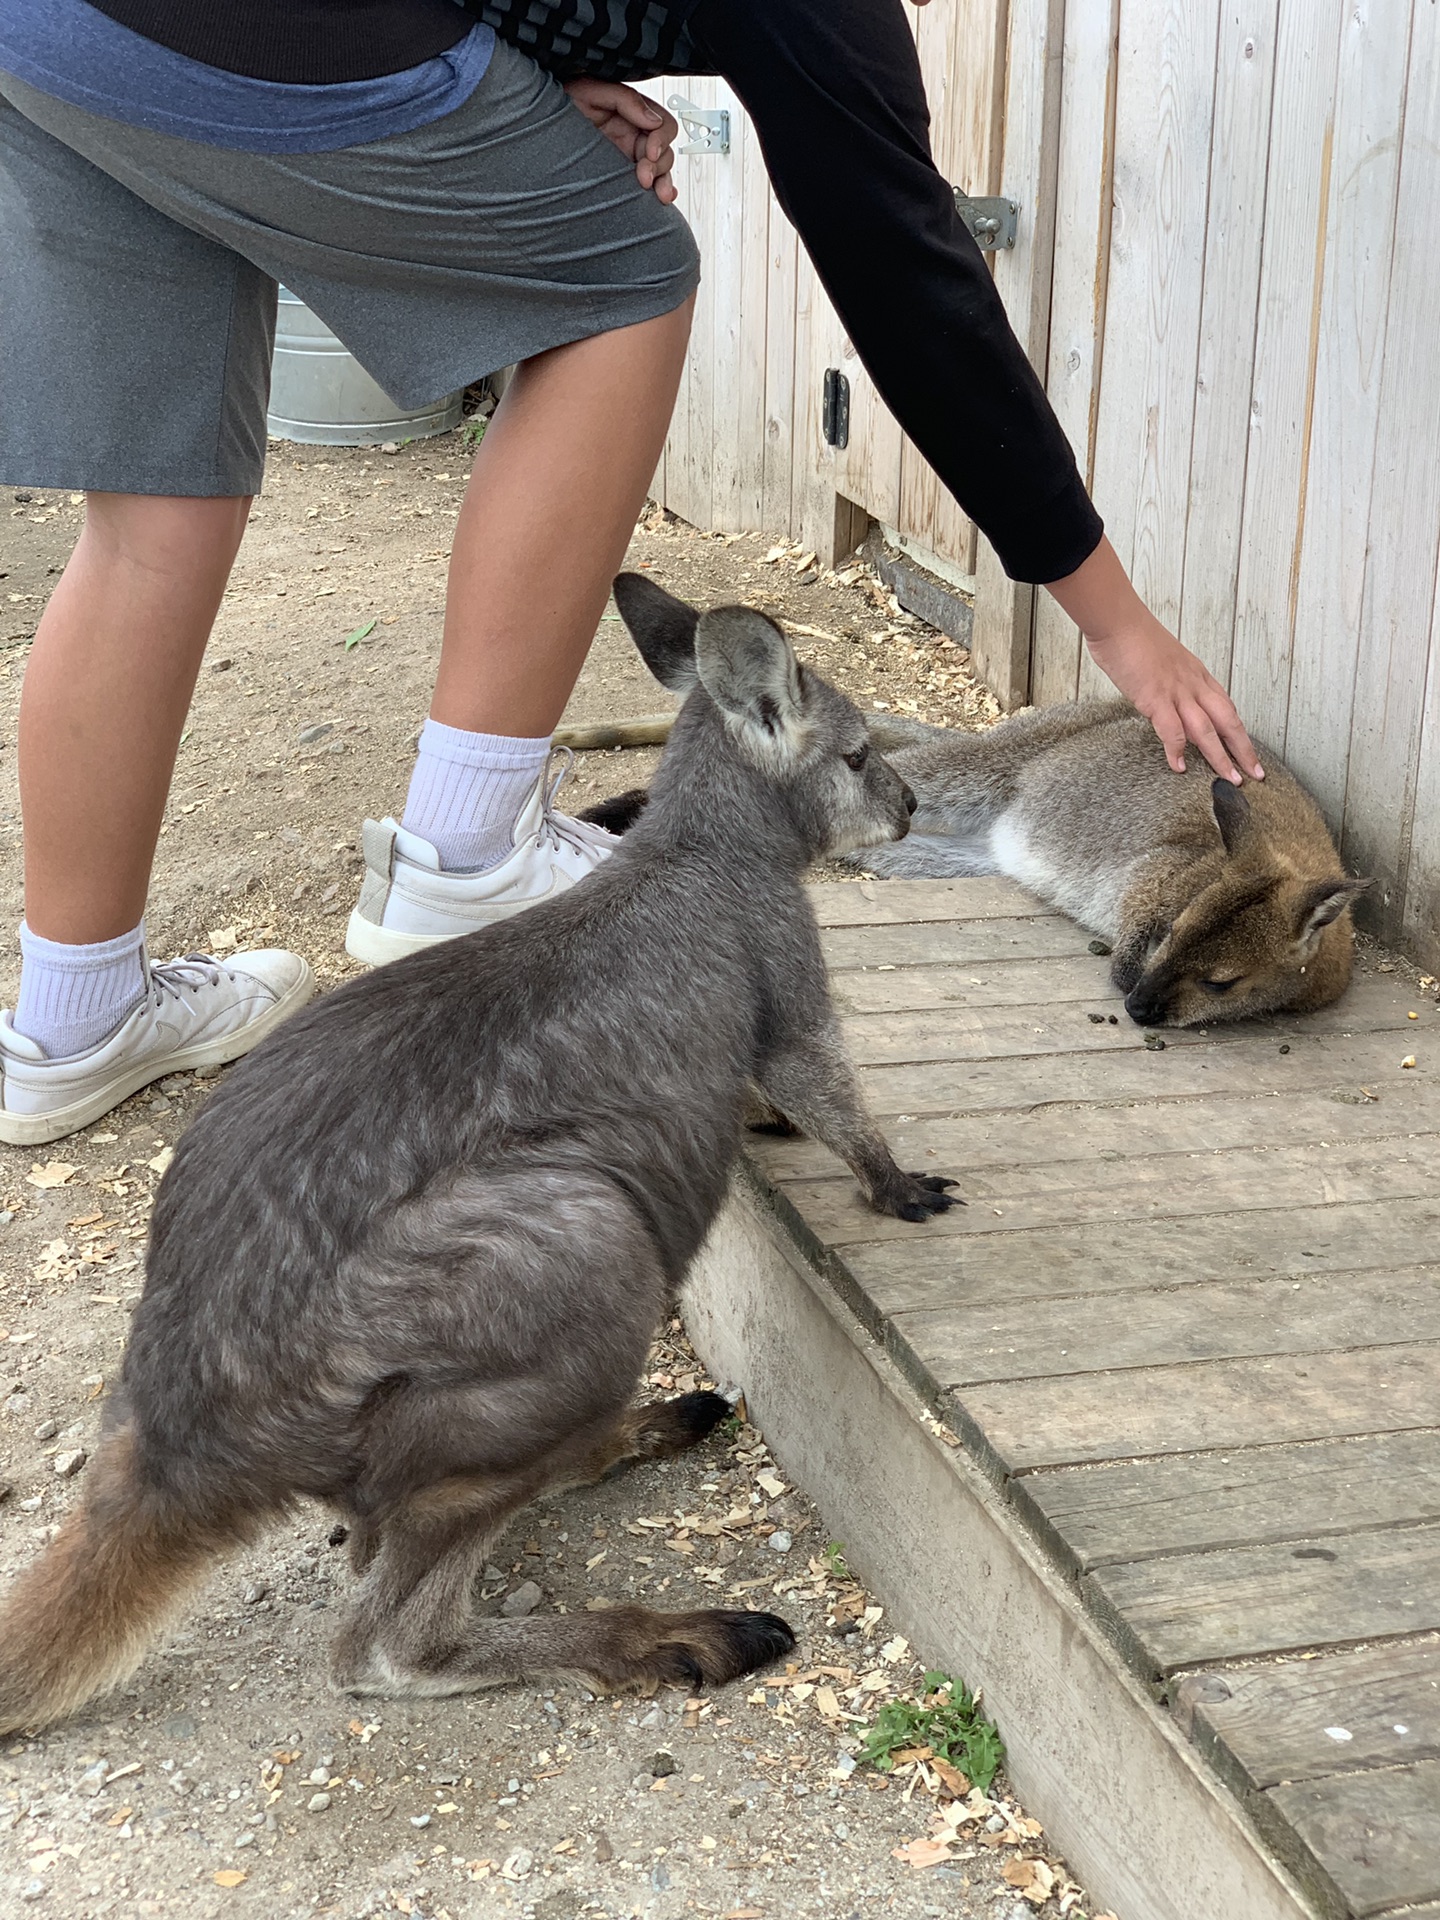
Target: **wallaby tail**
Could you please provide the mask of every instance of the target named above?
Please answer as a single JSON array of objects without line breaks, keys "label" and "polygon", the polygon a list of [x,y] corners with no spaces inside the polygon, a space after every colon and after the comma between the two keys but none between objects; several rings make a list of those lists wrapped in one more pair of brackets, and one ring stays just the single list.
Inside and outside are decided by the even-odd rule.
[{"label": "wallaby tail", "polygon": [[63,1718],[95,1695],[121,1684],[137,1667],[148,1643],[218,1551],[240,1542],[249,1531],[242,1523],[198,1522],[174,1500],[143,1485],[136,1471],[133,1432],[124,1426],[106,1437],[89,1471],[84,1499],[40,1558],[18,1579],[0,1608],[0,1735]]}]

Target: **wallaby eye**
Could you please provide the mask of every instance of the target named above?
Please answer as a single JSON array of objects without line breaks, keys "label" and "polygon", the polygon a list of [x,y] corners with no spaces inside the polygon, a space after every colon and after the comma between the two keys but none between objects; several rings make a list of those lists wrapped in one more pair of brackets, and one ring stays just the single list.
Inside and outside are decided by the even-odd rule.
[{"label": "wallaby eye", "polygon": [[1229,978],[1203,979],[1200,984],[1206,992],[1216,995],[1221,995],[1227,993],[1237,985],[1243,976],[1233,976]]},{"label": "wallaby eye", "polygon": [[854,751],[843,756],[847,766],[857,772],[861,771],[867,763],[870,751],[869,743],[867,742]]}]

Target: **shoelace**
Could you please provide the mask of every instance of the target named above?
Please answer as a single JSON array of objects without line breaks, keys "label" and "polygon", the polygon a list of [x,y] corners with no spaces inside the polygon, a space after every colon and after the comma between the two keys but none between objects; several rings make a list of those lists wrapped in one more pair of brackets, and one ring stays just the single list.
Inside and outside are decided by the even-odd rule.
[{"label": "shoelace", "polygon": [[150,965],[149,972],[151,985],[158,1005],[165,996],[179,998],[182,994],[196,992],[206,985],[215,986],[228,971],[214,955],[195,951],[174,961]]},{"label": "shoelace", "polygon": [[552,747],[546,775],[546,785],[542,802],[541,832],[558,850],[563,844],[580,853],[592,853],[614,842],[614,837],[604,830],[555,810],[555,802],[561,788],[574,769],[575,755],[569,747]]}]

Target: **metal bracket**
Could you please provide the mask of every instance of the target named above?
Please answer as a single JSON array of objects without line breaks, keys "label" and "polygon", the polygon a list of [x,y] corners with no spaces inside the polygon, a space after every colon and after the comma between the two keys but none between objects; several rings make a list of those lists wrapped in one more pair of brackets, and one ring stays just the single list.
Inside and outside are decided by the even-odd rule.
[{"label": "metal bracket", "polygon": [[955,192],[955,201],[962,220],[982,251],[1014,248],[1016,243],[1019,211],[1017,202],[1001,197],[972,197],[957,188]]},{"label": "metal bracket", "polygon": [[679,147],[678,152],[685,154],[727,154],[731,151],[730,114],[727,109],[707,110],[696,105],[683,96],[676,95],[669,98],[667,105],[679,119],[690,137],[688,143]]}]

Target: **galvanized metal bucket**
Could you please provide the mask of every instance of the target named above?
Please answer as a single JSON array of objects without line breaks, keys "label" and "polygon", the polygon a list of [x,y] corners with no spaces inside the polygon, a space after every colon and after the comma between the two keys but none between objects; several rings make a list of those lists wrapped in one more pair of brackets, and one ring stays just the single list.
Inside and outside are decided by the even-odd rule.
[{"label": "galvanized metal bucket", "polygon": [[283,285],[280,290],[267,429],[271,437],[305,443],[343,446],[370,445],[436,435],[460,425],[463,393],[456,392],[411,412],[398,407],[313,312]]}]

